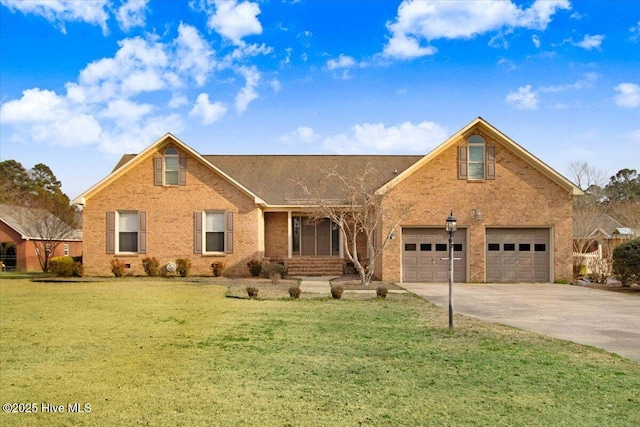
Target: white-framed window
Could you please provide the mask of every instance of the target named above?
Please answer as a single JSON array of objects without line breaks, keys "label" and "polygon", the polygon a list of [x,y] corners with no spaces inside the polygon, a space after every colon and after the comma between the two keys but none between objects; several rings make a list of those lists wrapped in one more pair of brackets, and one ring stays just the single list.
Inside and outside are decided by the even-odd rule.
[{"label": "white-framed window", "polygon": [[204,220],[203,228],[204,232],[204,253],[221,253],[225,252],[225,212],[205,212],[203,216]]},{"label": "white-framed window", "polygon": [[65,256],[69,256],[69,244],[64,244],[63,247],[63,255]]},{"label": "white-framed window", "polygon": [[212,210],[194,211],[194,253],[199,254],[211,255],[230,254],[234,252],[234,240],[233,236],[234,220],[234,214],[232,211]]},{"label": "white-framed window", "polygon": [[128,210],[115,211],[107,212],[107,226],[106,245],[108,254],[127,254],[146,253],[146,212],[142,211]]},{"label": "white-framed window", "polygon": [[120,211],[118,214],[118,231],[117,235],[118,239],[118,243],[117,247],[119,253],[138,253],[138,240],[139,224],[138,211]]},{"label": "white-framed window", "polygon": [[177,149],[173,147],[168,147],[164,152],[164,185],[179,185],[179,157]]},{"label": "white-framed window", "polygon": [[479,135],[472,135],[468,141],[468,179],[473,180],[481,180],[485,179],[485,140]]}]

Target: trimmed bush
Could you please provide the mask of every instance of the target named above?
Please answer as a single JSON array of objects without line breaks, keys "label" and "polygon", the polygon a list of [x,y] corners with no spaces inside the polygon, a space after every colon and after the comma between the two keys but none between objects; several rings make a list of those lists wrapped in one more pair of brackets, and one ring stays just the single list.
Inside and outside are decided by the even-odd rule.
[{"label": "trimmed bush", "polygon": [[246,289],[249,297],[252,298],[256,298],[258,295],[258,288],[256,287],[247,287]]},{"label": "trimmed bush", "polygon": [[291,298],[297,299],[300,297],[301,291],[300,287],[298,286],[291,286],[288,290],[289,294]]},{"label": "trimmed bush", "polygon": [[262,273],[264,277],[269,278],[273,281],[277,282],[278,279],[282,279],[287,275],[286,267],[282,264],[276,263],[274,262],[270,262],[262,266]]},{"label": "trimmed bush", "polygon": [[81,262],[75,261],[74,263],[73,272],[73,276],[76,277],[82,277],[83,275],[83,266]]},{"label": "trimmed bush", "polygon": [[376,293],[377,297],[384,298],[386,298],[388,291],[387,287],[383,286],[380,286],[376,288]]},{"label": "trimmed bush", "polygon": [[68,256],[62,256],[58,257],[52,257],[49,261],[49,271],[61,277],[70,277],[74,275],[74,261],[72,257]]},{"label": "trimmed bush", "polygon": [[216,262],[211,264],[212,271],[214,276],[217,277],[221,276],[223,274],[225,267],[225,263],[223,262]]},{"label": "trimmed bush", "polygon": [[258,260],[252,260],[248,262],[247,261],[247,266],[249,269],[251,276],[256,277],[260,275],[262,269],[262,265],[260,261]]},{"label": "trimmed bush", "polygon": [[613,272],[618,280],[621,282],[623,286],[629,286],[633,283],[640,283],[640,238],[629,241],[615,248],[613,252]]},{"label": "trimmed bush", "polygon": [[151,258],[147,257],[142,260],[142,264],[145,271],[147,275],[151,277],[155,277],[159,276],[160,272],[160,270],[159,261],[154,257]]},{"label": "trimmed bush", "polygon": [[334,299],[341,299],[342,294],[344,290],[343,286],[341,285],[331,285],[331,294]]},{"label": "trimmed bush", "polygon": [[111,270],[115,277],[120,277],[124,276],[125,270],[125,263],[124,261],[117,258],[113,258],[111,261]]},{"label": "trimmed bush", "polygon": [[191,266],[191,262],[189,259],[179,258],[180,259],[176,259],[176,272],[182,277],[187,277],[190,271]]}]

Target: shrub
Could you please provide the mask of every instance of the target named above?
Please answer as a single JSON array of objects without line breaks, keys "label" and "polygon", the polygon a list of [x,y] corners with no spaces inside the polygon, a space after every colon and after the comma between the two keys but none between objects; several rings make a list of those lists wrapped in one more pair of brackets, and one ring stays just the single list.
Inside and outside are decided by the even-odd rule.
[{"label": "shrub", "polygon": [[262,266],[262,272],[265,277],[271,279],[273,283],[277,283],[278,279],[283,279],[286,275],[286,267],[282,264],[277,263],[273,262],[270,262]]},{"label": "shrub", "polygon": [[387,287],[383,286],[380,286],[376,288],[376,293],[377,297],[384,298],[386,298],[388,291]]},{"label": "shrub", "polygon": [[76,261],[74,262],[73,271],[73,276],[76,277],[82,277],[83,275],[83,266],[81,262]]},{"label": "shrub", "polygon": [[113,258],[111,261],[111,270],[115,277],[120,277],[124,276],[125,270],[125,262],[117,258]]},{"label": "shrub", "polygon": [[49,261],[49,271],[53,273],[57,276],[66,277],[71,277],[74,272],[74,262],[72,257],[68,256],[61,256],[57,257],[52,257]]},{"label": "shrub", "polygon": [[596,258],[598,259],[593,259],[588,262],[588,266],[591,271],[590,277],[595,283],[599,283],[604,284],[610,276],[611,268],[610,260],[606,258]]},{"label": "shrub", "polygon": [[145,271],[148,276],[153,277],[157,277],[160,273],[160,269],[159,262],[155,257],[151,258],[147,257],[142,260],[142,264]]},{"label": "shrub", "polygon": [[247,287],[246,289],[249,297],[252,298],[254,298],[258,296],[258,288],[256,287]]},{"label": "shrub", "polygon": [[300,287],[298,286],[291,286],[288,290],[289,294],[291,298],[297,299],[300,297],[301,291]]},{"label": "shrub", "polygon": [[258,260],[252,260],[246,263],[249,269],[251,276],[256,277],[260,275],[262,268],[261,262]]},{"label": "shrub", "polygon": [[331,294],[334,299],[341,299],[342,294],[344,290],[343,286],[339,285],[331,285]]},{"label": "shrub", "polygon": [[180,259],[176,259],[176,271],[179,275],[181,277],[185,277],[189,274],[191,266],[191,261],[188,259],[182,258],[178,258]]},{"label": "shrub", "polygon": [[613,271],[617,279],[621,282],[623,286],[630,286],[633,282],[640,283],[640,238],[637,238],[620,245],[613,250]]},{"label": "shrub", "polygon": [[216,262],[211,264],[212,271],[214,276],[217,277],[221,276],[223,274],[225,267],[225,263],[223,262]]}]

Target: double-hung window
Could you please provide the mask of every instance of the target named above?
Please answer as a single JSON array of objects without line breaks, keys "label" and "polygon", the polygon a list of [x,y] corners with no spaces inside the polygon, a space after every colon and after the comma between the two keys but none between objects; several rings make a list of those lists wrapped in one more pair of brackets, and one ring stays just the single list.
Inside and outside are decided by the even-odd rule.
[{"label": "double-hung window", "polygon": [[181,156],[175,147],[170,146],[164,150],[162,157],[155,157],[153,165],[154,169],[154,185],[161,186],[182,186],[186,185],[186,179],[187,159],[185,156]]},{"label": "double-hung window", "polygon": [[205,252],[224,252],[224,245],[225,223],[224,212],[205,212],[205,225],[204,229],[205,233]]},{"label": "double-hung window", "polygon": [[485,179],[485,143],[483,138],[478,135],[471,136],[468,141],[468,179],[475,180],[480,180]]},{"label": "double-hung window", "polygon": [[222,211],[209,210],[194,212],[194,253],[199,254],[228,254],[233,253],[234,240],[233,239],[234,216],[232,211]]},{"label": "double-hung window", "polygon": [[495,146],[487,146],[484,139],[481,135],[472,135],[467,142],[467,146],[458,146],[458,179],[462,179],[472,181],[479,181],[495,179]]},{"label": "double-hung window", "polygon": [[170,147],[165,150],[164,155],[164,181],[165,185],[179,185],[179,158],[177,149]]},{"label": "double-hung window", "polygon": [[107,212],[107,232],[106,245],[108,254],[127,254],[146,253],[146,214],[144,211],[122,210],[118,211]]}]

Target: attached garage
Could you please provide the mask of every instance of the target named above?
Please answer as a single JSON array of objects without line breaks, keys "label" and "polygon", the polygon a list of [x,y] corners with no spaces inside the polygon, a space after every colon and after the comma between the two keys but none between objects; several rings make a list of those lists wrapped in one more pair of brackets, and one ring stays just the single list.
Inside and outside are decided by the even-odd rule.
[{"label": "attached garage", "polygon": [[486,255],[487,267],[486,282],[550,282],[550,230],[546,228],[491,228],[486,230]]},{"label": "attached garage", "polygon": [[[403,228],[402,233],[402,272],[403,282],[448,282],[448,235],[443,228]],[[466,282],[467,253],[466,244],[466,229],[459,229],[454,235],[454,282]]]}]

